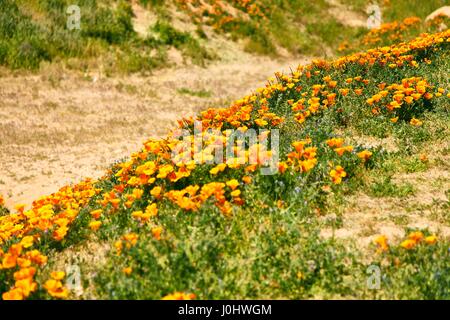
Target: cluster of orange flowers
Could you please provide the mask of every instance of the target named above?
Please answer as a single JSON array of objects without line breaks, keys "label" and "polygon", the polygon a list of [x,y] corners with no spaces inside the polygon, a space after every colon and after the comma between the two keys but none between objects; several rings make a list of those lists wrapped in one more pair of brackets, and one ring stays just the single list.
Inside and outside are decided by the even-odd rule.
[{"label": "cluster of orange flowers", "polygon": [[383,37],[388,37],[388,39],[393,41],[402,40],[405,32],[413,28],[417,28],[421,23],[421,19],[417,17],[409,17],[400,22],[396,21],[389,23],[384,23],[378,28],[373,29],[368,32],[364,37],[362,41],[364,45],[375,45],[381,43]]},{"label": "cluster of orange flowers", "polygon": [[41,238],[49,234],[53,240],[60,241],[65,237],[71,224],[77,216],[79,212],[96,193],[91,180],[87,180],[75,186],[66,186],[56,193],[49,196],[43,197],[34,202],[30,210],[26,211],[23,205],[16,206],[17,213],[7,215],[0,217],[0,245],[15,239],[19,239],[19,242],[11,245],[6,253],[0,250],[0,260],[1,258],[0,270],[18,270],[14,273],[15,285],[11,290],[3,294],[3,299],[23,299],[36,290],[36,283],[32,280],[36,272],[35,266],[43,266],[47,261],[47,257],[43,255],[37,250],[32,250],[31,247],[40,241]]},{"label": "cluster of orange flowers", "polygon": [[[283,118],[269,111],[267,99],[276,91],[284,91],[287,89],[280,84],[272,84],[262,88],[258,89],[256,94],[249,95],[240,100],[236,101],[228,108],[210,108],[200,113],[200,116],[196,119],[201,122],[203,130],[212,129],[222,129],[234,128],[242,130],[253,127],[257,128],[269,125],[276,126],[283,122]],[[194,119],[190,118],[179,121],[180,126],[189,126],[194,123]],[[257,99],[260,107],[257,109],[255,102]]]},{"label": "cluster of orange flowers", "polygon": [[387,47],[383,47],[372,49],[347,56],[339,58],[330,63],[320,60],[319,63],[316,63],[317,67],[327,69],[331,67],[338,68],[343,68],[350,64],[358,64],[362,66],[371,66],[378,64],[382,66],[389,65],[392,67],[401,67],[407,65],[414,67],[418,62],[414,60],[413,51],[432,49],[434,47],[444,42],[450,42],[450,29],[443,32],[431,34],[424,34],[410,41]]},{"label": "cluster of orange flowers", "polygon": [[[413,107],[415,106],[417,101],[426,100],[430,100],[435,96],[440,97],[445,93],[445,89],[439,87],[435,95],[431,91],[432,87],[426,80],[419,77],[413,77],[409,78],[403,79],[401,83],[387,86],[383,83],[379,85],[380,91],[367,100],[367,102],[372,108],[372,114],[378,114],[383,111],[386,111],[395,116],[391,118],[391,122],[396,123],[399,119],[399,115],[400,111],[408,115]],[[413,117],[410,122],[412,125],[419,126],[423,122]]]},{"label": "cluster of orange flowers", "polygon": [[[289,100],[288,103],[294,113],[295,120],[299,123],[303,123],[309,117],[316,114],[321,110],[325,110],[335,104],[337,93],[328,91],[335,89],[337,85],[337,81],[332,80],[330,76],[323,77],[325,83],[313,85],[312,90],[307,101],[306,99],[308,96],[308,92],[304,92],[301,94],[302,98],[297,101]],[[298,69],[292,78],[286,78],[287,88],[293,88],[301,75],[303,71]],[[305,74],[307,78],[311,78],[311,72],[307,70]],[[301,91],[301,87],[297,87],[297,90]],[[319,74],[316,69],[315,73]]]},{"label": "cluster of orange flowers", "polygon": [[415,247],[418,244],[423,241],[427,244],[431,245],[436,243],[438,238],[434,235],[432,235],[425,237],[423,233],[419,231],[417,231],[409,234],[406,240],[403,241],[400,245],[402,248],[407,249],[411,249]]},{"label": "cluster of orange flowers", "polygon": [[316,166],[317,162],[317,147],[305,147],[306,145],[311,144],[311,139],[304,139],[306,140],[296,141],[292,143],[295,151],[290,152],[287,156],[288,159],[287,162],[281,162],[279,165],[280,172],[283,173],[289,165],[297,171],[303,172],[307,172],[311,170]]},{"label": "cluster of orange flowers", "polygon": [[[402,248],[409,250],[414,248],[420,243],[424,243],[430,245],[434,245],[438,240],[437,236],[433,235],[425,236],[423,232],[419,231],[414,231],[409,234],[406,239],[401,242],[399,246]],[[374,243],[377,247],[377,252],[387,252],[389,249],[388,238],[384,235],[380,235],[374,239]]]},{"label": "cluster of orange flowers", "polygon": [[[354,150],[353,146],[349,145],[344,145],[344,138],[332,138],[328,140],[327,139],[326,144],[336,152],[341,158],[346,152],[350,153]],[[340,184],[343,178],[346,178],[347,174],[342,166],[338,165],[336,167],[332,168],[329,174],[334,184]],[[372,152],[368,150],[364,150],[357,153],[358,158],[359,158],[364,162],[368,161],[372,157]]]},{"label": "cluster of orange flowers", "polygon": [[258,18],[265,18],[261,4],[254,0],[210,0],[206,1],[200,0],[176,0],[175,2],[192,17],[195,22],[203,24],[208,24],[213,25],[216,29],[220,29],[236,19],[247,19],[255,17]]},{"label": "cluster of orange flowers", "polygon": [[37,240],[44,234],[51,233],[54,240],[61,241],[67,234],[70,225],[78,215],[79,211],[99,190],[94,189],[91,179],[74,186],[67,186],[63,188],[56,193],[49,196],[43,197],[33,202],[31,209],[26,211],[24,205],[16,205],[17,213],[0,217],[0,245],[13,238],[19,239],[29,234],[33,233]]},{"label": "cluster of orange flowers", "polygon": [[334,184],[339,184],[343,181],[341,180],[347,176],[347,174],[342,166],[338,165],[335,168],[330,171],[330,177],[331,177]]},{"label": "cluster of orange flowers", "polygon": [[69,291],[66,287],[63,286],[62,281],[65,277],[65,272],[59,271],[55,271],[51,273],[51,279],[47,280],[44,285],[44,287],[51,296],[55,298],[63,299],[68,297]]},{"label": "cluster of orange flowers", "polygon": [[34,238],[33,236],[25,236],[20,243],[11,245],[5,254],[0,248],[0,256],[1,262],[0,267],[0,271],[5,270],[18,270],[13,273],[13,275],[15,282],[14,286],[9,291],[2,293],[2,298],[5,300],[21,300],[26,298],[37,289],[37,283],[33,280],[36,273],[36,266],[41,266],[47,263],[47,257],[43,255],[37,250],[26,250],[33,246]]},{"label": "cluster of orange flowers", "polygon": [[343,147],[344,141],[342,138],[333,138],[326,141],[327,145],[331,148],[340,156],[341,156],[346,152],[352,152],[353,150],[353,146],[348,145]]},{"label": "cluster of orange flowers", "polygon": [[122,236],[121,240],[117,240],[114,244],[114,246],[116,250],[117,255],[119,255],[123,252],[124,245],[126,249],[130,249],[132,247],[136,245],[139,237],[137,234],[133,233],[129,233]]}]

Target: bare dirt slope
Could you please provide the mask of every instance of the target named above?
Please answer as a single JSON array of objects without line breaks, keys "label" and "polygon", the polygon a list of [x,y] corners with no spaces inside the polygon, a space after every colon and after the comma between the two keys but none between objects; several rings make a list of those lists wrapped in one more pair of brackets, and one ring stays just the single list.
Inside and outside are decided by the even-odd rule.
[{"label": "bare dirt slope", "polygon": [[53,67],[36,75],[13,76],[8,73],[0,79],[0,193],[6,197],[8,206],[19,203],[29,204],[40,196],[54,192],[64,185],[77,182],[85,177],[99,177],[112,162],[127,156],[138,149],[143,141],[152,136],[163,136],[179,117],[190,115],[209,106],[223,106],[262,85],[273,72],[296,67],[302,59],[273,60],[240,53],[239,58],[214,63],[206,68],[190,66],[161,70],[148,77],[134,76],[105,78],[100,75],[83,75],[64,72]]}]

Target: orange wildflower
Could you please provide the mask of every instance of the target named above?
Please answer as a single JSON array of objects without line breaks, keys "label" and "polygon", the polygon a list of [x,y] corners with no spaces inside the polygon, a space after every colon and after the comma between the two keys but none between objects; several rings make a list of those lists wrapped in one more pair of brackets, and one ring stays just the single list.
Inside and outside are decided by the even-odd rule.
[{"label": "orange wildflower", "polygon": [[334,184],[339,184],[342,182],[342,178],[346,177],[347,175],[347,174],[342,166],[339,165],[330,171],[330,175]]}]

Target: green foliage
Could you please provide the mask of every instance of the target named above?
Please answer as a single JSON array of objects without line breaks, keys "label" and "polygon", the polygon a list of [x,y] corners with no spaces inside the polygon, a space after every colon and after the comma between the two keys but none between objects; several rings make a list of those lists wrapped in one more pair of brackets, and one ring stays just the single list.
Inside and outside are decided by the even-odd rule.
[{"label": "green foliage", "polygon": [[171,25],[167,21],[158,20],[156,24],[153,26],[152,30],[158,34],[160,43],[169,46],[173,46],[184,52],[187,56],[191,58],[194,63],[200,65],[204,65],[206,59],[212,59],[212,55],[205,49],[201,46],[198,40],[193,37],[187,32],[182,32],[177,30]]},{"label": "green foliage", "polygon": [[[450,242],[440,240],[435,244],[427,244],[423,240],[412,249],[406,249],[398,245],[392,245],[387,253],[381,254],[374,264],[381,264],[381,290],[372,290],[374,298],[397,299],[410,299],[445,300],[450,299],[450,293],[448,289],[450,285],[450,270],[448,264],[450,257]],[[426,229],[422,232],[426,235],[430,234]]]},{"label": "green foliage", "polygon": [[9,214],[9,210],[5,207],[0,205],[0,216],[6,215]]},{"label": "green foliage", "polygon": [[391,177],[387,176],[374,182],[371,186],[371,194],[376,197],[405,197],[414,194],[414,189],[413,185],[408,183],[400,185],[392,182]]},{"label": "green foliage", "polygon": [[103,8],[93,11],[88,11],[87,15],[83,16],[83,26],[81,29],[82,36],[102,39],[111,44],[114,43],[116,44],[125,42],[134,36],[134,32],[131,20],[133,15],[130,4],[124,2],[120,2],[116,10],[112,11],[109,9]]},{"label": "green foliage", "polygon": [[[166,212],[159,222],[165,226],[161,241],[150,238],[138,227],[132,227],[134,231],[140,232],[140,239],[137,245],[118,256],[112,250],[109,264],[96,278],[97,289],[100,297],[111,297],[115,299],[156,299],[175,291],[195,292],[200,299],[273,298],[305,298],[317,295],[331,296],[345,293],[347,289],[342,279],[350,270],[352,266],[351,254],[334,241],[321,239],[316,231],[311,230],[311,224],[305,224],[305,219],[301,212],[279,210],[267,206],[256,214],[242,211],[234,215],[232,219],[225,217],[213,206],[206,206],[197,213],[178,215],[174,207],[161,208]],[[251,197],[255,204],[262,205],[261,193],[254,192]],[[126,275],[121,270],[126,267],[130,267],[134,270],[131,275]]]},{"label": "green foliage", "polygon": [[[149,236],[151,227],[147,229],[131,218],[132,210],[142,210],[149,199],[144,198],[134,206],[115,216],[97,232],[101,240],[116,241],[125,232],[135,232],[140,236],[137,245],[117,255],[113,248],[104,269],[95,278],[98,297],[120,299],[157,299],[174,291],[193,292],[201,299],[259,298],[290,299],[347,297],[368,298],[397,298],[448,299],[446,260],[448,256],[448,242],[443,242],[433,246],[420,244],[415,252],[392,247],[389,265],[376,259],[385,257],[374,254],[372,264],[380,265],[382,272],[381,290],[372,291],[367,288],[366,260],[350,246],[344,246],[333,238],[323,238],[318,231],[326,225],[335,228],[343,224],[338,215],[324,222],[316,216],[317,212],[324,214],[338,210],[331,205],[341,202],[343,195],[365,188],[369,194],[378,197],[406,197],[414,195],[416,190],[411,183],[393,183],[392,173],[424,170],[423,163],[416,160],[417,155],[405,157],[411,151],[401,150],[392,154],[380,148],[372,148],[373,155],[364,165],[355,155],[365,148],[356,145],[354,150],[340,156],[325,143],[328,139],[339,136],[334,133],[335,129],[361,129],[366,134],[382,135],[383,128],[389,127],[388,135],[395,135],[401,147],[410,136],[410,144],[415,148],[433,139],[427,126],[417,128],[406,122],[392,123],[384,116],[374,117],[366,99],[379,91],[377,85],[381,82],[394,83],[409,75],[406,68],[394,71],[388,68],[368,70],[356,64],[345,70],[338,70],[330,76],[341,84],[348,78],[363,73],[370,81],[364,88],[364,93],[336,101],[336,105],[300,125],[288,120],[280,127],[282,140],[280,147],[281,155],[290,152],[292,142],[309,137],[321,156],[313,171],[299,175],[291,172],[269,176],[255,175],[253,184],[241,187],[246,199],[244,206],[235,208],[231,217],[224,216],[210,203],[203,205],[197,213],[181,212],[174,204],[167,202],[160,203],[158,215],[152,223],[163,227],[160,241]],[[240,178],[240,170],[226,171],[219,177],[209,175],[210,166],[202,166],[177,187]],[[300,94],[293,91],[274,94],[267,102],[272,111],[292,119],[291,109],[287,101],[300,99]],[[448,70],[449,65],[444,53],[433,58],[437,62],[414,70],[415,76],[427,76],[437,70]],[[329,175],[330,165],[342,164],[348,174],[342,185],[331,185],[331,192],[326,190],[331,183]],[[320,82],[325,74],[319,74],[313,79],[302,78],[298,85],[307,90]],[[443,117],[441,100],[433,100],[433,106],[420,116],[439,113],[435,117]],[[101,188],[108,192],[117,182],[113,173]],[[432,80],[436,85],[446,83],[445,71]],[[367,130],[367,117],[372,119],[369,126],[378,125],[380,132]],[[122,272],[125,267],[132,267],[131,275]],[[395,265],[394,258],[401,259],[400,267]],[[368,176],[376,177],[370,182],[363,181]]]}]

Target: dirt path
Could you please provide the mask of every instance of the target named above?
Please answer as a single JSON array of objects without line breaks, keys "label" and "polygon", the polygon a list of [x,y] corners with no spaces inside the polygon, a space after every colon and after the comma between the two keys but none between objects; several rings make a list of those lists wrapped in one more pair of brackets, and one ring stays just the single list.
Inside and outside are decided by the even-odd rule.
[{"label": "dirt path", "polygon": [[[6,197],[7,207],[19,203],[29,204],[40,196],[54,192],[64,185],[77,182],[85,177],[99,177],[112,162],[127,156],[138,149],[143,141],[149,137],[164,135],[177,119],[211,106],[223,106],[264,84],[265,80],[275,72],[297,66],[303,59],[274,60],[243,54],[239,58],[215,63],[206,68],[191,66],[162,70],[149,77],[135,76],[116,78],[88,77],[54,70],[31,76],[8,76],[0,78],[0,193]],[[201,92],[198,97],[194,92]]]}]

